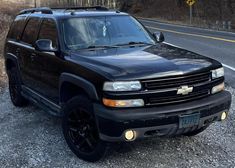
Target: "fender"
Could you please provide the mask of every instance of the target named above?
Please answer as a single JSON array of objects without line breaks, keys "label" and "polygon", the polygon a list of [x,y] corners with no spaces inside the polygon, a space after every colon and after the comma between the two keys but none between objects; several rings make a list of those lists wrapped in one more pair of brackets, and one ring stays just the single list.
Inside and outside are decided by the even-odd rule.
[{"label": "fender", "polygon": [[9,71],[7,67],[7,61],[9,61],[9,60],[13,62],[14,62],[14,63],[16,66],[17,70],[17,74],[19,78],[21,84],[22,82],[22,80],[20,71],[20,67],[19,62],[17,56],[15,56],[15,55],[11,53],[7,53],[5,56],[5,69],[8,75]]},{"label": "fender", "polygon": [[[94,100],[98,101],[99,99],[98,94],[97,94],[95,86],[90,82],[83,78],[73,74],[67,73],[62,73],[62,75],[60,77],[60,85],[59,83],[60,90],[62,86],[62,85],[64,82],[68,82],[73,84],[83,89],[88,95],[92,100]],[[61,90],[60,91],[61,94]]]}]

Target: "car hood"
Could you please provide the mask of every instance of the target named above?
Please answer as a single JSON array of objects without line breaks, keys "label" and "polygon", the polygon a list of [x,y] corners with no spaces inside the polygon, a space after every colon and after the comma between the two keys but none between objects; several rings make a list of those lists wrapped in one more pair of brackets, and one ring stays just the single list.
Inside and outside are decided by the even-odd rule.
[{"label": "car hood", "polygon": [[160,44],[155,46],[135,47],[126,47],[107,49],[86,50],[82,50],[72,53],[71,56],[73,60],[81,64],[86,64],[85,67],[89,67],[93,70],[105,76],[111,80],[126,80],[147,79],[177,75],[181,75],[201,71],[212,69],[221,66],[221,64],[214,60],[197,54],[186,50],[165,44]]}]

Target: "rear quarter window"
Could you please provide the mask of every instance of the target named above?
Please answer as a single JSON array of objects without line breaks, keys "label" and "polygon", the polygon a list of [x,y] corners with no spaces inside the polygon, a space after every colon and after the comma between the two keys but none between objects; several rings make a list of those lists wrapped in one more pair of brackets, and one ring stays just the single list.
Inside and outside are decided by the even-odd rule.
[{"label": "rear quarter window", "polygon": [[38,33],[40,24],[40,19],[38,18],[31,18],[29,19],[24,31],[21,41],[23,42],[31,45],[34,44],[37,38]]},{"label": "rear quarter window", "polygon": [[14,21],[11,26],[7,37],[11,39],[18,40],[19,40],[24,28],[25,24],[25,18],[27,17],[23,16],[18,16]]}]

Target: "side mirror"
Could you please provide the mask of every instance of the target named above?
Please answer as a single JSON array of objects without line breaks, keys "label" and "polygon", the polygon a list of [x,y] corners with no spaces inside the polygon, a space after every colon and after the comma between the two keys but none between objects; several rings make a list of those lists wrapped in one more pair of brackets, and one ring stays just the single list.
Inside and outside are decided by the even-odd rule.
[{"label": "side mirror", "polygon": [[58,50],[54,48],[53,49],[52,42],[52,41],[48,39],[39,39],[41,40],[37,40],[35,44],[35,49],[42,52],[55,52]]},{"label": "side mirror", "polygon": [[161,43],[165,40],[165,38],[162,32],[156,32],[154,33],[153,34],[154,39],[155,37],[156,42]]}]

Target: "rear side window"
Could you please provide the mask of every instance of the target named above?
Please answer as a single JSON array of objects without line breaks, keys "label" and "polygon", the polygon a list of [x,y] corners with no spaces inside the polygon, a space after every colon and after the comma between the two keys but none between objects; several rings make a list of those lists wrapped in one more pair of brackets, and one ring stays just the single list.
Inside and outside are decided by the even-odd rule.
[{"label": "rear side window", "polygon": [[30,18],[26,26],[22,37],[22,41],[28,44],[32,44],[31,45],[35,43],[37,36],[40,23],[40,19],[38,18]]},{"label": "rear side window", "polygon": [[10,38],[16,40],[20,40],[20,37],[23,31],[25,24],[25,16],[18,16],[12,24],[10,30],[8,34],[8,38]]},{"label": "rear side window", "polygon": [[58,48],[58,43],[57,30],[55,21],[51,19],[46,19],[44,20],[43,20],[39,35],[39,39],[50,39],[52,41],[52,45],[54,48]]}]

